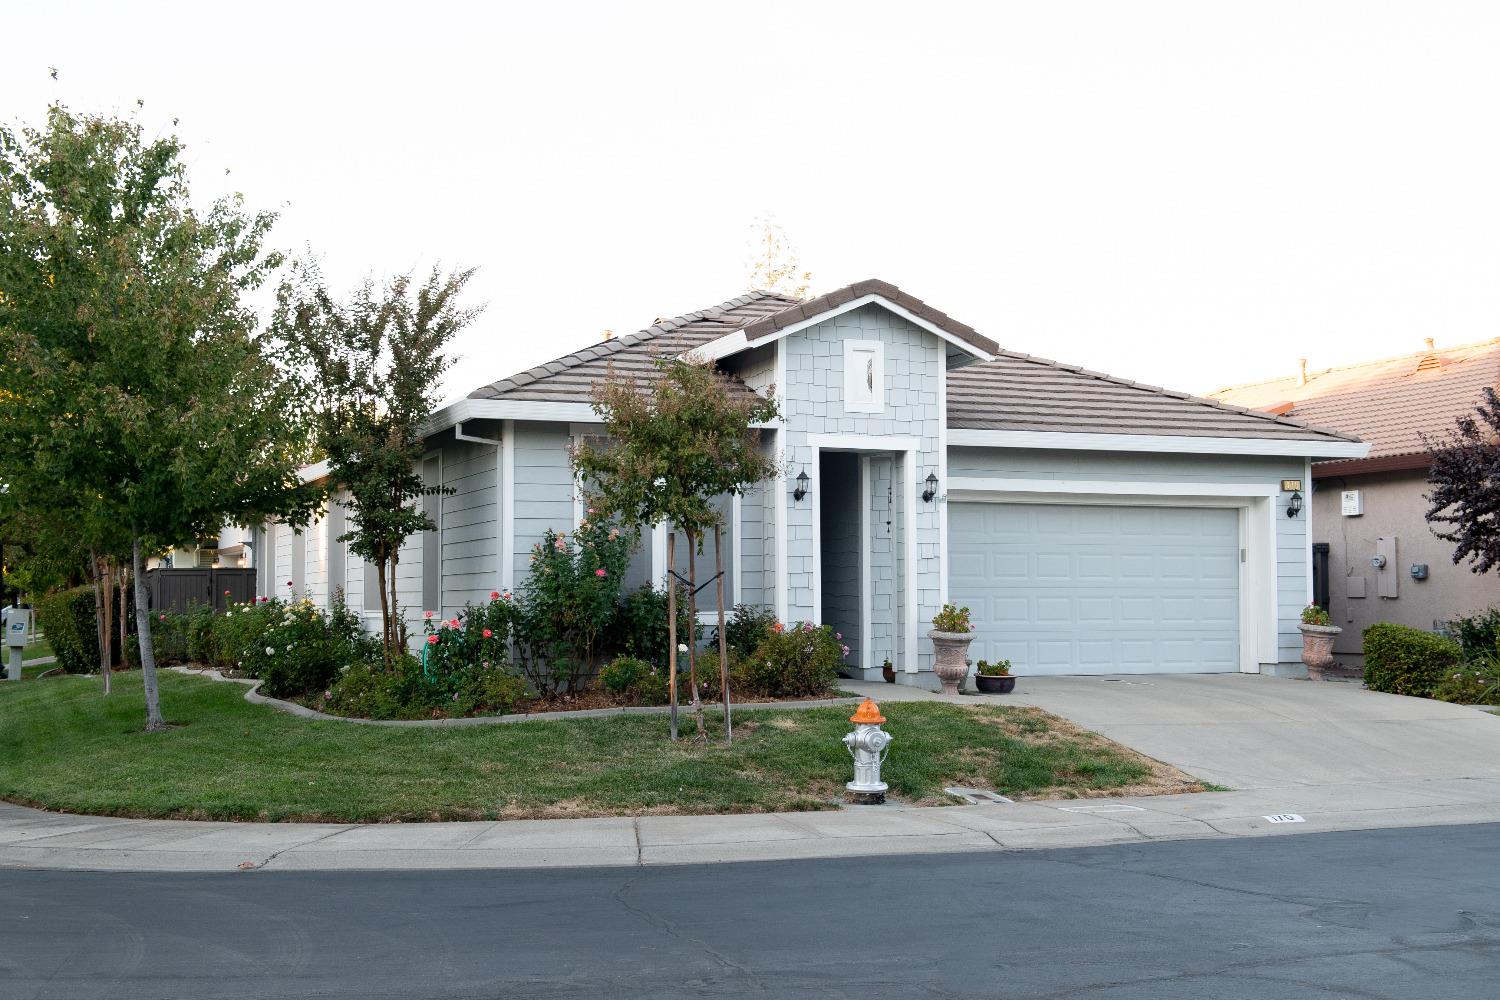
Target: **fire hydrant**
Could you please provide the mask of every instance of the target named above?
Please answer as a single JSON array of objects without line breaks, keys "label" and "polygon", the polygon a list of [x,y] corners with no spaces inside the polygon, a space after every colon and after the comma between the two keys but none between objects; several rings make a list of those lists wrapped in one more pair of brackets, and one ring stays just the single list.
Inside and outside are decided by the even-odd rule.
[{"label": "fire hydrant", "polygon": [[846,784],[849,802],[856,804],[878,805],[883,803],[888,786],[881,778],[881,770],[892,736],[879,727],[886,721],[874,700],[866,698],[849,720],[856,725],[854,731],[842,738],[854,761],[855,778]]}]

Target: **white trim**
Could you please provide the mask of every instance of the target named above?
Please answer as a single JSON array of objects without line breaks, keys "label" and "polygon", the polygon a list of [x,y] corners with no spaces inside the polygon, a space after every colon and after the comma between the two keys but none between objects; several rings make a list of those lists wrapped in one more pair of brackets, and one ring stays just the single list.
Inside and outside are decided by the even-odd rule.
[{"label": "white trim", "polygon": [[1242,558],[1239,576],[1240,601],[1239,660],[1241,672],[1259,672],[1261,664],[1278,663],[1276,527],[1278,484],[1206,483],[1145,483],[1136,481],[1003,479],[956,479],[949,498],[956,502],[1045,503],[1101,505],[1213,507],[1238,509]]},{"label": "white trim", "polygon": [[454,435],[456,441],[493,445],[499,445],[500,440],[465,434],[463,431],[463,421],[459,421],[454,424]]},{"label": "white trim", "polygon": [[813,482],[814,488],[805,499],[811,501],[811,529],[812,587],[811,606],[812,610],[811,621],[818,625],[823,624],[822,603],[821,496],[820,490],[825,487],[821,480],[821,449],[813,447],[812,463],[815,474]]},{"label": "white trim", "polygon": [[[885,389],[884,342],[876,340],[846,339],[842,341],[843,385],[842,408],[847,413],[879,415],[885,412]],[[865,394],[865,390],[859,388],[855,370],[857,357],[861,353],[868,353],[870,357],[868,399],[858,398]]]},{"label": "white trim", "polygon": [[809,445],[815,448],[824,450],[869,452],[888,451],[915,451],[920,449],[920,438],[912,436],[846,434],[809,434],[805,437]]},{"label": "white trim", "polygon": [[916,505],[919,499],[916,489],[916,460],[917,452],[914,448],[905,452],[902,464],[906,480],[907,492],[905,508],[906,552],[904,581],[906,600],[905,668],[907,673],[917,673],[919,669],[917,624],[919,609],[917,589],[917,532]]},{"label": "white trim", "polygon": [[576,532],[584,517],[584,500],[581,479],[576,469],[572,464],[572,454],[578,445],[578,437],[576,433],[570,433],[569,437],[570,445],[568,452],[572,490],[572,531]]},{"label": "white trim", "polygon": [[873,669],[872,593],[871,510],[872,503],[871,456],[862,454],[859,458],[860,482],[859,492],[860,502],[860,555],[861,596],[860,605],[860,666],[864,671]]},{"label": "white trim", "polygon": [[[778,621],[787,622],[789,598],[788,563],[788,491],[786,433],[784,429],[777,432],[776,445],[777,474],[774,486],[776,496],[774,505],[775,525],[775,610]],[[775,344],[775,389],[780,407],[784,408],[786,400],[786,373],[784,344],[778,340]]]},{"label": "white trim", "polygon": [[1312,457],[1317,458],[1362,458],[1368,455],[1371,445],[1361,442],[1208,437],[1093,433],[987,430],[950,427],[947,432],[949,447],[988,447],[1110,451]]},{"label": "white trim", "polygon": [[993,360],[994,356],[957,337],[881,295],[872,293],[857,298],[780,329],[769,335],[749,342],[743,330],[736,331],[685,353],[707,360],[717,361],[748,349],[778,342],[796,332],[872,303],[877,304],[981,361]]},{"label": "white trim", "polygon": [[1314,598],[1312,546],[1313,542],[1312,523],[1313,506],[1312,502],[1311,475],[1312,462],[1309,458],[1305,463],[1302,484],[1304,488],[1301,492],[1304,498],[1304,502],[1300,516],[1304,520],[1306,568],[1305,600],[1301,603],[1304,607],[1313,603]]},{"label": "white trim", "polygon": [[651,527],[651,586],[664,592],[666,588],[667,558],[667,537],[666,524],[662,520]]},{"label": "white trim", "polygon": [[325,459],[299,469],[299,477],[303,483],[312,483],[327,477],[329,473],[329,461]]},{"label": "white trim", "polygon": [[[946,367],[938,378],[938,427],[937,458],[938,495],[933,499],[937,507],[939,544],[938,550],[939,588],[939,607],[948,604],[948,516],[946,491],[949,487],[947,420]],[[940,364],[946,365],[946,358],[942,358]]]},{"label": "white trim", "polygon": [[742,578],[742,495],[736,492],[731,499],[731,525],[730,540],[732,555],[730,570],[731,599],[728,604],[730,608],[743,601]]},{"label": "white trim", "polygon": [[514,420],[505,420],[502,426],[500,457],[498,464],[500,515],[499,521],[500,535],[500,578],[501,590],[513,592],[515,584],[515,528],[514,524],[515,506],[515,437]]},{"label": "white trim", "polygon": [[1026,479],[979,477],[958,477],[950,481],[949,495],[953,500],[974,499],[970,494],[996,492],[1070,494],[1121,494],[1178,498],[1186,496],[1209,497],[1271,497],[1279,493],[1279,484],[1267,483],[1174,482],[1103,480]]}]

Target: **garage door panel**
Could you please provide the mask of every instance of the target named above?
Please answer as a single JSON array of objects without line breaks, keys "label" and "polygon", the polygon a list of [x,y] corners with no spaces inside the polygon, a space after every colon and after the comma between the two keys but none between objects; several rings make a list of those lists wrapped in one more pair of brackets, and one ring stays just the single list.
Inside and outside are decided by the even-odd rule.
[{"label": "garage door panel", "polygon": [[1238,514],[1233,509],[985,503],[954,503],[949,508],[950,598],[972,609],[979,632],[971,653],[974,659],[1011,659],[1018,673],[1119,673],[1230,671],[1238,669],[1239,565]]}]

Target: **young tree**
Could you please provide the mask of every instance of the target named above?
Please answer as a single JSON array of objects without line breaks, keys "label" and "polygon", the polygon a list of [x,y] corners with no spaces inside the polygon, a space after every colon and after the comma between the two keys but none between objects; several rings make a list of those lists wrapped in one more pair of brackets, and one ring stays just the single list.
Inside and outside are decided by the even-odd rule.
[{"label": "young tree", "polygon": [[749,267],[749,290],[764,290],[796,299],[807,298],[812,278],[811,272],[802,268],[799,256],[783,229],[773,216],[768,214],[757,218],[753,226],[754,234],[751,243],[753,257]]},{"label": "young tree", "polygon": [[[725,494],[740,494],[776,472],[775,462],[762,452],[759,424],[775,419],[779,410],[774,400],[759,396],[709,363],[689,357],[657,360],[657,378],[646,383],[611,373],[593,387],[593,408],[603,421],[605,438],[597,442],[584,441],[574,450],[573,463],[598,512],[636,526],[664,522],[682,531],[689,545],[689,575],[686,590],[690,606],[690,621],[696,621],[696,558],[707,532],[720,542],[721,516],[714,499]],[[677,739],[677,690],[676,579],[669,579],[669,689],[672,709],[671,737]],[[696,643],[688,643],[689,679],[699,738],[706,736],[696,670]],[[726,716],[726,741],[731,738],[729,681],[724,644],[719,642],[719,671]],[[724,636],[722,576],[718,582],[719,635]],[[675,578],[675,547],[669,534],[668,571]]]},{"label": "young tree", "polygon": [[[1425,517],[1437,537],[1455,543],[1454,565],[1470,558],[1473,573],[1482,574],[1500,565],[1500,396],[1493,387],[1485,387],[1483,399],[1472,414],[1463,415],[1446,441],[1428,444],[1434,453],[1428,479],[1433,491],[1427,496],[1430,508]],[[1442,531],[1436,525],[1451,526]]]},{"label": "young tree", "polygon": [[436,267],[419,286],[406,274],[378,286],[367,278],[345,303],[337,301],[327,289],[315,264],[302,265],[279,289],[275,329],[290,358],[298,365],[307,396],[314,402],[317,446],[328,460],[330,481],[347,491],[348,532],[339,538],[376,567],[382,614],[382,637],[387,665],[406,642],[406,627],[396,600],[396,569],[402,544],[414,534],[437,527],[414,501],[445,489],[425,486],[419,466],[425,447],[424,426],[437,403],[440,377],[453,363],[446,351],[454,337],[482,311],[460,305],[458,299],[475,270],[456,271],[444,277]]},{"label": "young tree", "polygon": [[298,481],[297,469],[308,458],[302,408],[292,386],[262,352],[254,315],[243,300],[280,262],[260,249],[274,216],[244,212],[240,197],[219,199],[200,212],[192,203],[177,138],[146,140],[137,122],[74,113],[54,105],[43,130],[0,128],[0,392],[7,398],[0,417],[9,446],[0,474],[19,506],[78,516],[89,545],[108,552],[111,532],[129,538],[148,730],[163,730],[144,576],[144,558],[153,551],[217,531],[225,521],[245,522],[276,514],[304,522],[319,496]]}]

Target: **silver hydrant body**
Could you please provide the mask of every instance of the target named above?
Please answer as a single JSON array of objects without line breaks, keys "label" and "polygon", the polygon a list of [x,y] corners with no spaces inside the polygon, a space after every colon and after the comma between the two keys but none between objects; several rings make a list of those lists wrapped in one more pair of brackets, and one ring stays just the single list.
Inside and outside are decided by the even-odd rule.
[{"label": "silver hydrant body", "polygon": [[855,778],[845,785],[851,801],[862,804],[883,804],[888,786],[881,778],[881,770],[892,736],[880,727],[886,721],[873,700],[867,698],[850,719],[856,728],[842,738],[854,762]]}]

